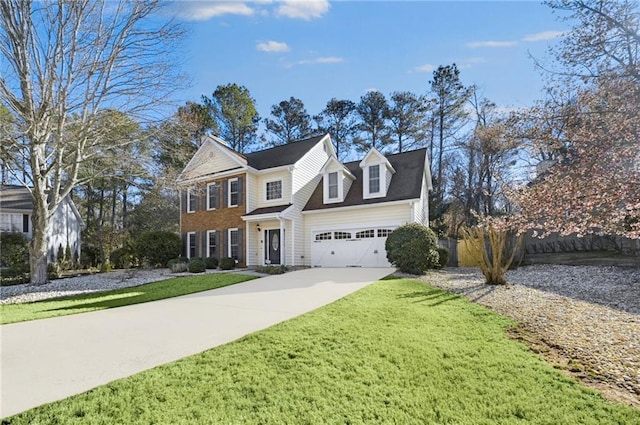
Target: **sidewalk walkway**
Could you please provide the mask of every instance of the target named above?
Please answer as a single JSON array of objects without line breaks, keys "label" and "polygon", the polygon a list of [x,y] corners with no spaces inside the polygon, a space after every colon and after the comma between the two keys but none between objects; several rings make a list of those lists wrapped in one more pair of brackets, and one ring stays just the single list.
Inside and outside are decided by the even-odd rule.
[{"label": "sidewalk walkway", "polygon": [[254,280],[214,290],[153,302],[88,313],[0,326],[0,417],[6,417],[40,405],[83,392],[95,387],[226,343],[325,305],[345,296],[393,272],[393,269],[348,268],[344,269],[308,269]]}]

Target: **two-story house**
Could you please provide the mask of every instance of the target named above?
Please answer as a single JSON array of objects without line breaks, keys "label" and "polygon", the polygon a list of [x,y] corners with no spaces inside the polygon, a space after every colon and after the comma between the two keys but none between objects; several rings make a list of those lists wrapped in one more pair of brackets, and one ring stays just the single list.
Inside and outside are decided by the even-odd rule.
[{"label": "two-story house", "polygon": [[387,236],[394,228],[409,222],[428,223],[428,192],[432,189],[428,158],[424,149],[385,156],[373,148],[361,161],[342,163],[338,160],[329,134],[247,154],[241,154],[232,150],[221,140],[215,137],[208,137],[180,175],[181,195],[181,231],[186,257],[233,257],[240,266],[277,265],[328,267],[362,266],[367,267],[389,266],[384,246]]}]

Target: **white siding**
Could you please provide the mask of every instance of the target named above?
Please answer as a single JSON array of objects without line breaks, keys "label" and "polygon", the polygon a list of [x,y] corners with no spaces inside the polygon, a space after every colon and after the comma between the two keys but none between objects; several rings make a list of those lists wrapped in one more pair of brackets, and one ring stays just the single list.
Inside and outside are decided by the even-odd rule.
[{"label": "white siding", "polygon": [[390,205],[372,205],[367,207],[342,210],[335,211],[327,210],[321,213],[305,214],[305,227],[304,238],[305,242],[304,261],[304,265],[311,266],[311,236],[313,230],[337,230],[370,226],[378,227],[385,226],[398,226],[410,222],[411,218],[411,210],[409,200],[405,203]]},{"label": "white siding", "polygon": [[57,252],[60,245],[65,249],[67,244],[71,247],[72,256],[77,250],[79,256],[81,252],[81,222],[74,212],[68,200],[64,200],[59,206],[54,213],[48,235],[49,243],[49,260],[56,261]]},{"label": "white siding", "polygon": [[423,177],[422,181],[421,192],[421,197],[419,201],[414,204],[414,216],[415,222],[429,226],[428,225],[428,192],[426,183],[426,179]]},{"label": "white siding", "polygon": [[388,192],[389,186],[391,182],[392,176],[393,176],[391,172],[388,167],[385,166],[384,168],[385,172],[385,178],[386,186],[384,190],[385,195],[385,197]]},{"label": "white siding", "polygon": [[322,177],[319,173],[329,157],[324,148],[324,141],[317,144],[295,164],[294,172],[292,172],[293,206],[291,211],[288,215],[292,220],[287,222],[287,229],[286,264],[291,265],[304,265],[308,258],[305,254],[305,230],[304,223],[305,219],[301,213],[302,210],[308,201],[318,184],[322,184]]},{"label": "white siding", "polygon": [[248,172],[246,175],[246,211],[250,212],[258,208],[259,187],[258,182],[258,177],[252,173]]},{"label": "white siding", "polygon": [[236,168],[241,167],[240,163],[232,158],[229,153],[221,151],[223,148],[211,143],[205,143],[198,151],[186,167],[181,176],[182,179],[189,179],[226,170],[230,170]]}]

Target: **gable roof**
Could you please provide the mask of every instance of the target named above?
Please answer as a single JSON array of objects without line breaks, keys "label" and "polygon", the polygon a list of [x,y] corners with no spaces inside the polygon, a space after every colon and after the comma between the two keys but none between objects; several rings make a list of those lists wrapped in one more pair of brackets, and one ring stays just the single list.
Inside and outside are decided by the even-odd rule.
[{"label": "gable roof", "polygon": [[0,210],[33,210],[33,200],[31,194],[27,188],[23,186],[11,185],[0,185]]},{"label": "gable roof", "polygon": [[294,164],[308,152],[315,145],[327,135],[325,134],[313,137],[263,150],[250,153],[244,154],[249,166],[259,170]]},{"label": "gable roof", "polygon": [[363,171],[360,167],[360,161],[355,161],[344,164],[351,172],[355,176],[355,180],[352,184],[343,202],[338,203],[324,204],[323,199],[323,186],[320,181],[303,210],[304,211],[327,209],[350,206],[373,204],[404,200],[417,199],[421,197],[422,181],[425,170],[426,148],[385,156],[396,172],[392,178],[386,197],[367,199],[363,199]]}]

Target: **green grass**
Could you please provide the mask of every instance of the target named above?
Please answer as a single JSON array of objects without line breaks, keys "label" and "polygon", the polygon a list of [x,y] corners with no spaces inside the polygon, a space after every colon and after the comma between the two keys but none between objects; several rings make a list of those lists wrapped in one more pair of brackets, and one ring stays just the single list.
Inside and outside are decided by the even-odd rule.
[{"label": "green grass", "polygon": [[94,424],[115,423],[138,424],[360,424],[368,423],[418,424],[640,424],[640,410],[605,401],[600,395],[583,387],[546,364],[523,345],[505,337],[505,330],[512,322],[462,298],[424,285],[416,280],[383,280],[331,305],[218,348],[111,383],[80,395],[34,409],[8,419],[6,424]]},{"label": "green grass", "polygon": [[157,282],[105,292],[74,296],[23,304],[6,304],[0,305],[0,324],[5,324],[87,312],[159,300],[222,287],[253,279],[254,276],[243,275],[235,274],[213,274],[173,278]]}]

